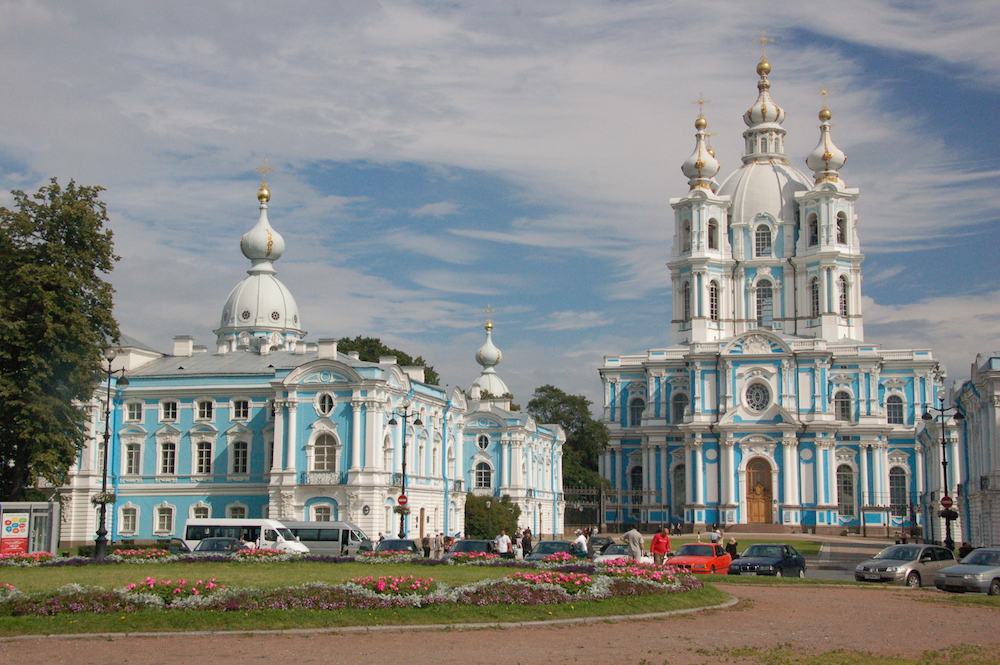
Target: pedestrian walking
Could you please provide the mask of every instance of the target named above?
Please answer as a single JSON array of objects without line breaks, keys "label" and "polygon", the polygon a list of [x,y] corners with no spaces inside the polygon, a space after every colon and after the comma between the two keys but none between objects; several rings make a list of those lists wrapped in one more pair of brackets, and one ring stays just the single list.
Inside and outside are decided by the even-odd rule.
[{"label": "pedestrian walking", "polygon": [[659,565],[663,564],[667,553],[670,551],[669,528],[665,524],[658,533],[653,536],[650,550],[653,556],[654,564]]},{"label": "pedestrian walking", "polygon": [[627,544],[629,549],[629,556],[636,561],[640,561],[644,550],[644,537],[637,529],[633,528],[622,536],[621,540]]}]

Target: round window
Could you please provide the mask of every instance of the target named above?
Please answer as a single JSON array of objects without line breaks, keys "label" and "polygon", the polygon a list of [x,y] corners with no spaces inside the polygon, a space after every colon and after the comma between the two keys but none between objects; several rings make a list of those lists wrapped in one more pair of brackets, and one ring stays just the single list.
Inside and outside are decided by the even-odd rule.
[{"label": "round window", "polygon": [[278,321],[280,318],[280,313],[277,311],[272,311],[271,315],[271,319],[274,321]]},{"label": "round window", "polygon": [[251,314],[250,310],[244,310],[241,314],[241,318],[244,320],[248,320],[250,318]]},{"label": "round window", "polygon": [[746,405],[750,410],[759,412],[764,410],[770,404],[770,392],[766,385],[759,383],[755,383],[746,388]]},{"label": "round window", "polygon": [[489,440],[488,436],[484,435],[479,435],[477,439],[477,446],[482,450],[486,450],[489,445]]}]

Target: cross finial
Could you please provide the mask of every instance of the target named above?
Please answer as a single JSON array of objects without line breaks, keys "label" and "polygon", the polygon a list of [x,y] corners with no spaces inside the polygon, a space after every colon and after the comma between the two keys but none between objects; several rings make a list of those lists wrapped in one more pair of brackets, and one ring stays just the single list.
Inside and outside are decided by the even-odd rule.
[{"label": "cross finial", "polygon": [[491,314],[495,312],[495,310],[490,306],[492,305],[488,304],[486,309],[483,309],[484,313]]},{"label": "cross finial", "polygon": [[704,105],[712,102],[710,100],[704,99],[704,96],[702,92],[699,92],[699,98],[690,103],[699,105],[699,116],[703,116]]},{"label": "cross finial", "polygon": [[825,83],[824,83],[821,90],[815,93],[821,95],[823,98],[823,109],[828,109],[827,103],[829,94],[835,94],[835,91],[831,91],[826,89]]},{"label": "cross finial", "polygon": [[254,170],[262,175],[262,186],[267,184],[266,178],[268,173],[274,171],[275,169],[268,166],[268,161],[266,157],[263,160],[262,166],[255,169]]},{"label": "cross finial", "polygon": [[762,51],[761,52],[761,59],[762,61],[766,59],[766,47],[767,43],[776,41],[774,38],[768,38],[766,35],[766,30],[761,30],[761,38],[753,40],[755,44],[760,42]]}]

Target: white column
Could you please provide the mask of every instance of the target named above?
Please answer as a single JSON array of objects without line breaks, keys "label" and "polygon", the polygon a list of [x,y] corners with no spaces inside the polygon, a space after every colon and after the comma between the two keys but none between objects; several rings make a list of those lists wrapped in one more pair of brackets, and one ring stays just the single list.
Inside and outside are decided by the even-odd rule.
[{"label": "white column", "polygon": [[[367,435],[365,442],[365,468],[370,470],[381,469],[382,461],[381,447],[383,432],[383,425],[379,403],[369,400],[366,404],[365,419]],[[442,460],[446,464],[447,456],[447,440],[443,441]]]},{"label": "white column", "polygon": [[727,500],[729,504],[733,505],[738,503],[738,482],[739,484],[738,470],[735,465],[735,443],[727,440],[726,445],[725,454],[728,460],[727,464],[730,476],[729,480]]},{"label": "white column", "polygon": [[280,471],[283,467],[284,441],[285,403],[283,399],[279,398],[275,398],[273,403],[274,405],[274,425],[272,450],[271,469],[272,473]]},{"label": "white column", "polygon": [[361,466],[361,416],[362,402],[358,400],[352,400],[351,404],[352,410],[351,452],[350,470],[360,470]]},{"label": "white column", "polygon": [[859,456],[860,478],[861,489],[860,496],[862,506],[870,505],[869,496],[869,481],[868,456],[869,444],[863,442],[859,444]]},{"label": "white column", "polygon": [[705,478],[702,447],[700,445],[694,448],[695,466],[697,477],[697,489],[696,500],[699,505],[704,505],[705,501]]},{"label": "white column", "polygon": [[288,425],[286,435],[285,460],[285,471],[294,471],[297,418],[297,412],[298,402],[294,393],[289,395],[287,403],[288,409]]},{"label": "white column", "polygon": [[798,456],[797,441],[793,438],[784,440],[784,499],[784,504],[794,505],[798,505],[799,501],[797,489],[798,489]]},{"label": "white column", "polygon": [[694,503],[694,460],[693,451],[690,445],[685,444],[685,503],[688,504]]},{"label": "white column", "polygon": [[915,485],[918,498],[925,490],[924,482],[925,468],[925,462],[922,448],[918,444],[915,450],[916,481]]}]

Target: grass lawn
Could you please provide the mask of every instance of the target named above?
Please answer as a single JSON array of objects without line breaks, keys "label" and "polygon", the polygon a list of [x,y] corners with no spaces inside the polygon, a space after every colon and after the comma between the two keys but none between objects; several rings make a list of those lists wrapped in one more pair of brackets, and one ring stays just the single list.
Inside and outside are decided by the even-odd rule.
[{"label": "grass lawn", "polygon": [[[363,625],[450,624],[460,623],[532,621],[582,617],[639,614],[717,605],[728,599],[728,595],[710,585],[696,591],[546,605],[441,606],[384,610],[266,610],[247,612],[227,612],[184,610],[146,610],[124,615],[62,614],[50,617],[0,617],[0,635],[49,634],[106,632],[165,632],[211,630],[237,631],[335,627]],[[362,576],[407,575],[433,579],[455,586],[486,578],[496,578],[512,573],[513,569],[470,566],[418,566],[402,564],[339,564],[302,562],[298,563],[252,564],[220,563],[117,565],[41,568],[0,568],[0,582],[6,582],[25,592],[51,591],[70,583],[116,588],[145,578],[198,580],[213,578],[230,587],[280,587],[318,581],[335,583]]]}]

